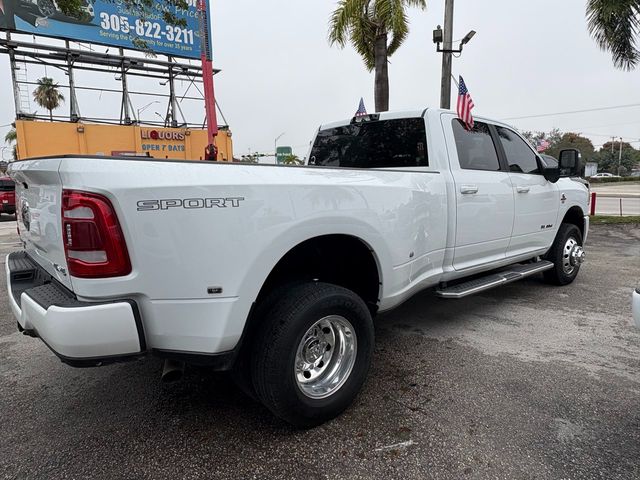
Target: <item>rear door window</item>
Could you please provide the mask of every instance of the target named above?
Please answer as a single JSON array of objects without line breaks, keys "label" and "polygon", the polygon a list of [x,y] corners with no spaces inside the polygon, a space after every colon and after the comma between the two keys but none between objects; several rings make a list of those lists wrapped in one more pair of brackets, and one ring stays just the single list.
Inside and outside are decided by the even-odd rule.
[{"label": "rear door window", "polygon": [[318,166],[361,168],[397,168],[423,166],[428,166],[425,123],[423,118],[398,119],[357,123],[319,131],[310,154],[310,164]]},{"label": "rear door window", "polygon": [[500,165],[497,152],[488,125],[482,122],[475,122],[474,127],[471,131],[467,130],[459,119],[453,119],[452,124],[457,150],[460,167],[463,169],[476,170],[499,171]]},{"label": "rear door window", "polygon": [[540,172],[537,160],[537,155],[527,143],[514,132],[504,127],[497,126],[498,136],[503,147],[510,171],[516,173],[536,174]]}]

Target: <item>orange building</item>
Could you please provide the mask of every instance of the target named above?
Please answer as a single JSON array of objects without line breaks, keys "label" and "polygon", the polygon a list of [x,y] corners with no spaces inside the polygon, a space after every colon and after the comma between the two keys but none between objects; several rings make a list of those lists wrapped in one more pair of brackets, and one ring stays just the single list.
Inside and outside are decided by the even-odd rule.
[{"label": "orange building", "polygon": [[[69,154],[90,155],[125,155],[146,156],[162,159],[202,160],[207,142],[207,131],[201,129],[167,128],[139,125],[130,126],[83,123],[51,122],[27,120],[16,120],[18,159]],[[218,161],[232,161],[233,155],[231,132],[227,129],[220,129],[216,139],[216,145],[218,149]]]}]

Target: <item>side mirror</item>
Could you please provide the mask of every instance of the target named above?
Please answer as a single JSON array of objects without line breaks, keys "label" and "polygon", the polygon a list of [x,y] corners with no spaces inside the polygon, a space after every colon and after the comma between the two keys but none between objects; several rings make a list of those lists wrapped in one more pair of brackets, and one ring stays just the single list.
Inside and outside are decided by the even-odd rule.
[{"label": "side mirror", "polygon": [[582,160],[581,155],[579,151],[575,149],[566,149],[560,151],[559,158],[559,168],[561,176],[580,176],[582,168]]},{"label": "side mirror", "polygon": [[552,183],[556,183],[561,177],[561,172],[559,168],[555,166],[542,166],[542,172],[545,179]]}]

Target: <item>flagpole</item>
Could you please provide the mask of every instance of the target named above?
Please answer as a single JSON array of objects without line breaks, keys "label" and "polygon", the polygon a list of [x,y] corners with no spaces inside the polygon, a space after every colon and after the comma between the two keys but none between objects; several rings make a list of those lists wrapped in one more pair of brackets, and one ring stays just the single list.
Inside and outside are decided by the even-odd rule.
[{"label": "flagpole", "polygon": [[459,84],[454,75],[452,73],[451,76],[455,84],[457,89],[459,89]]}]

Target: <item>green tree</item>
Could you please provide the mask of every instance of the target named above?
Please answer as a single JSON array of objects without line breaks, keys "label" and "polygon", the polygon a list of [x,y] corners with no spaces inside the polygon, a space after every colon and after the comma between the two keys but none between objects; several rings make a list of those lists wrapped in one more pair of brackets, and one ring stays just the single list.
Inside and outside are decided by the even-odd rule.
[{"label": "green tree", "polygon": [[6,134],[4,138],[5,143],[12,145],[12,149],[13,159],[16,160],[17,158],[17,132],[15,127],[12,127]]},{"label": "green tree", "polygon": [[362,58],[366,67],[370,71],[375,71],[374,91],[376,111],[380,112],[389,111],[389,90],[388,59],[395,53],[405,40],[409,32],[409,24],[406,12],[407,7],[426,8],[426,0],[339,0],[338,5],[331,17],[329,27],[329,43],[344,48],[348,41]]},{"label": "green tree", "polygon": [[59,92],[57,83],[54,83],[53,79],[48,77],[43,77],[37,80],[38,86],[34,91],[33,94],[34,99],[38,105],[48,110],[50,115],[50,121],[53,121],[52,111],[61,106],[64,101],[64,96]]},{"label": "green tree", "polygon": [[[556,143],[560,142],[562,135],[559,129],[556,128],[547,133],[539,131],[535,132],[527,131],[521,132],[522,134],[529,142],[536,149],[539,141],[543,140],[547,140],[551,147]],[[543,153],[547,153],[546,151]]]},{"label": "green tree", "polygon": [[590,161],[594,156],[595,150],[591,140],[577,133],[568,132],[561,135],[556,141],[552,142],[549,148],[544,153],[552,156],[558,158],[560,151],[564,149],[576,149],[580,151],[584,161]]},{"label": "green tree", "polygon": [[303,163],[302,162],[298,156],[294,154],[287,154],[283,159],[283,164],[288,165],[300,165]]},{"label": "green tree", "polygon": [[589,32],[601,49],[611,53],[615,67],[620,69],[631,70],[637,66],[640,59],[640,52],[637,46],[638,36],[640,32],[640,0],[589,0],[587,4],[587,17]]},{"label": "green tree", "polygon": [[613,174],[628,175],[640,162],[640,152],[634,148],[627,142],[622,142],[622,157],[620,161],[620,142],[607,142],[595,155],[593,159],[598,163],[598,170],[601,172],[608,172]]}]

